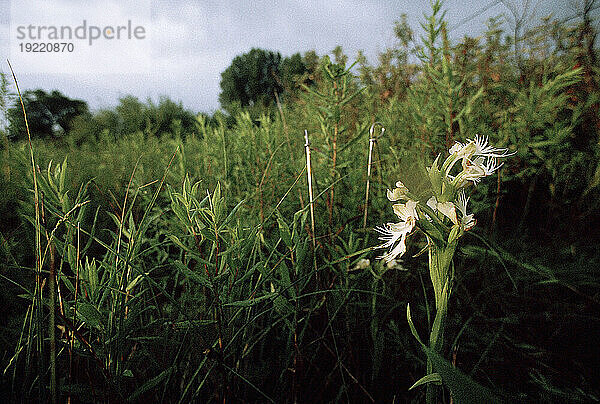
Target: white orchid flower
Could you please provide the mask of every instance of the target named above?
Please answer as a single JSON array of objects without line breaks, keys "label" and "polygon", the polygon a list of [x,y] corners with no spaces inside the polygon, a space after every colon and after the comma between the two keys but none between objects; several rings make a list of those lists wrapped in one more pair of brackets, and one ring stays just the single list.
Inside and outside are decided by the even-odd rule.
[{"label": "white orchid flower", "polygon": [[[505,148],[499,148],[491,146],[487,137],[476,135],[474,139],[470,139],[464,144],[457,141],[449,150],[450,154],[442,166],[442,170],[446,179],[450,182],[457,188],[463,187],[470,182],[476,185],[481,178],[491,175],[503,165],[498,163],[498,159],[512,155],[515,152],[510,152]],[[460,159],[462,166],[462,172],[454,176],[450,175],[450,171]]]},{"label": "white orchid flower", "polygon": [[407,223],[388,223],[387,225],[380,227],[376,227],[375,230],[381,234],[379,239],[386,242],[376,248],[389,248],[388,252],[379,257],[379,259],[383,259],[386,263],[394,259],[398,256],[402,256],[406,251],[406,236],[411,232],[414,225]]},{"label": "white orchid flower", "polygon": [[394,269],[402,271],[408,271],[408,268],[406,268],[399,262],[395,259],[390,260],[392,261],[387,262],[386,267],[388,269]]},{"label": "white orchid flower", "polygon": [[473,214],[467,214],[467,205],[470,198],[466,197],[465,191],[461,190],[459,193],[458,198],[455,204],[457,208],[461,214],[461,218],[460,223],[464,231],[467,231],[474,227],[476,223],[476,221]]},{"label": "white orchid flower", "polygon": [[457,216],[454,204],[451,202],[441,202],[443,203],[438,202],[435,196],[433,196],[427,201],[427,205],[434,211],[438,211],[451,220],[453,224],[458,224]]},{"label": "white orchid flower", "polygon": [[410,199],[409,192],[408,188],[401,182],[399,181],[397,182],[396,183],[396,187],[393,191],[387,190],[387,197],[390,201],[394,202],[400,200],[405,200]]},{"label": "white orchid flower", "polygon": [[467,185],[468,182],[472,182],[476,186],[481,179],[490,175],[491,175],[503,165],[503,163],[499,164],[497,158],[487,158],[480,156],[471,161],[463,160],[463,170],[458,175],[454,176],[447,175],[448,180],[457,188],[461,188]]},{"label": "white orchid flower", "polygon": [[410,200],[405,203],[394,204],[393,207],[394,212],[401,220],[407,222],[410,218],[419,219],[416,211],[417,202],[413,200]]},{"label": "white orchid flower", "polygon": [[410,200],[404,204],[395,204],[393,207],[396,214],[402,221],[398,223],[389,223],[384,226],[375,228],[381,235],[379,239],[385,242],[377,248],[389,248],[388,252],[379,258],[384,260],[385,262],[389,262],[399,256],[402,256],[406,251],[406,238],[413,230],[418,218],[416,208],[417,202]]},{"label": "white orchid flower", "polygon": [[506,157],[514,154],[516,152],[510,152],[505,148],[497,148],[489,145],[488,136],[482,136],[476,135],[474,140],[469,141],[474,143],[476,148],[473,155],[478,156],[497,159],[498,158]]},{"label": "white orchid flower", "polygon": [[[488,137],[476,135],[474,139],[468,139],[466,143],[456,142],[449,150],[449,155],[439,169],[439,155],[427,171],[434,196],[429,199],[426,204],[434,212],[438,212],[449,219],[454,225],[451,231],[458,232],[454,237],[460,237],[461,230],[466,231],[471,229],[476,223],[473,214],[467,213],[467,206],[469,199],[461,188],[470,183],[476,184],[483,178],[491,175],[501,167],[499,159],[515,154],[504,148],[500,148],[490,145]],[[376,227],[376,231],[380,233],[380,239],[384,243],[377,248],[387,248],[388,252],[379,258],[389,263],[406,252],[406,238],[414,229],[419,218],[416,209],[418,203],[402,182],[397,182],[395,189],[387,191],[387,198],[392,202],[400,202],[393,205],[394,212],[401,221],[397,223],[388,223],[384,226]],[[432,222],[432,218],[423,212],[422,219]],[[461,170],[453,169],[460,160]]]},{"label": "white orchid flower", "polygon": [[470,160],[474,157],[497,158],[506,157],[515,154],[510,152],[505,148],[498,148],[490,145],[488,137],[484,136],[476,135],[474,139],[468,139],[466,144],[456,142],[449,150],[449,154],[461,158],[465,158]]}]

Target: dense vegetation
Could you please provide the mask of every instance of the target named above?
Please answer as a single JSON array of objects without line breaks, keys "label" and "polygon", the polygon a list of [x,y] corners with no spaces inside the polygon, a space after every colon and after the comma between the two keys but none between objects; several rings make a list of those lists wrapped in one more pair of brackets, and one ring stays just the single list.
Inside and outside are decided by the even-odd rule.
[{"label": "dense vegetation", "polygon": [[[151,402],[423,402],[425,388],[408,389],[426,373],[425,355],[407,324],[406,307],[409,302],[417,333],[425,336],[435,313],[422,235],[412,234],[406,255],[388,265],[381,261],[374,227],[395,220],[385,191],[399,180],[416,192],[425,188],[427,168],[439,153],[444,158],[452,145],[480,135],[514,153],[492,177],[468,189],[477,223],[464,237],[453,259],[456,276],[446,322],[445,343],[434,367],[443,376],[440,402],[479,402],[482,396],[528,402],[587,402],[600,400],[598,342],[600,335],[600,207],[598,203],[600,179],[600,71],[590,6],[574,21],[545,20],[535,29],[506,35],[492,19],[484,36],[450,44],[440,4],[436,3],[419,42],[403,17],[396,25],[397,46],[381,54],[377,65],[369,65],[361,54],[352,69],[341,48],[322,58],[311,52],[282,59],[277,53],[255,49],[235,60],[223,74],[221,101],[226,112],[196,115],[166,97],[157,104],[125,96],[116,108],[91,113],[83,101],[41,91],[23,93],[31,134],[28,142],[20,103],[6,77],[2,75],[3,142],[0,157],[0,333],[1,397],[9,401]],[[314,226],[311,222],[304,129],[308,135],[314,197]],[[244,65],[243,77],[234,77],[236,64]],[[370,144],[374,161],[367,179]]]}]

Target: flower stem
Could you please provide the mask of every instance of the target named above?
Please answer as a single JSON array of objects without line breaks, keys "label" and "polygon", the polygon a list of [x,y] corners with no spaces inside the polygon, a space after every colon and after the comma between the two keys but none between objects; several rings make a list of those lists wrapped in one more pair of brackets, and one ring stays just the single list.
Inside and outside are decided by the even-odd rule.
[{"label": "flower stem", "polygon": [[[444,331],[447,314],[448,301],[450,296],[452,280],[453,280],[452,260],[456,246],[455,242],[450,243],[444,247],[439,246],[429,239],[429,265],[430,275],[434,289],[436,312],[429,339],[429,347],[436,353],[441,354],[443,349],[443,343]],[[436,404],[439,393],[439,386],[429,382],[426,392],[426,402],[429,404]],[[431,361],[428,357],[427,362],[427,374],[433,373],[433,366]]]}]

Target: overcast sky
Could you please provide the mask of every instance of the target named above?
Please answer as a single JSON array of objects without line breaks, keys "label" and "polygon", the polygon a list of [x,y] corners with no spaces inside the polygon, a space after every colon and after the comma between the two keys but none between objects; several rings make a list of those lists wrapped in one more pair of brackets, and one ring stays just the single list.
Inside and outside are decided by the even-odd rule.
[{"label": "overcast sky", "polygon": [[[394,45],[393,24],[405,12],[408,16],[410,25],[417,34],[421,34],[419,23],[430,10],[429,0],[360,1],[356,0],[245,1],[219,1],[147,0],[150,19],[148,36],[151,40],[150,67],[147,73],[113,73],[109,65],[99,73],[52,74],[48,73],[27,74],[19,72],[25,68],[13,63],[22,90],[40,88],[47,90],[57,89],[70,97],[86,100],[92,109],[115,106],[121,96],[131,94],[144,101],[149,97],[155,100],[164,95],[195,112],[212,112],[218,108],[220,74],[235,56],[246,52],[255,47],[278,51],[284,56],[314,49],[320,55],[330,53],[335,46],[341,45],[352,61],[359,50],[363,50],[371,63],[375,63],[378,53]],[[476,36],[482,33],[487,19],[502,14],[511,15],[500,0],[448,0],[444,3],[453,41],[458,40],[465,35]],[[51,7],[58,13],[69,12],[71,19],[80,19],[78,7],[85,3],[101,21],[99,14],[124,1],[114,0],[81,2],[72,0],[38,0],[40,4]],[[560,18],[571,16],[577,11],[573,6],[578,0],[530,0],[536,4],[534,22],[551,13]],[[9,55],[8,39],[11,28],[11,0],[0,0],[0,71],[8,72],[6,61]],[[511,4],[522,7],[522,0],[510,0]],[[128,71],[122,65],[117,71]]]}]

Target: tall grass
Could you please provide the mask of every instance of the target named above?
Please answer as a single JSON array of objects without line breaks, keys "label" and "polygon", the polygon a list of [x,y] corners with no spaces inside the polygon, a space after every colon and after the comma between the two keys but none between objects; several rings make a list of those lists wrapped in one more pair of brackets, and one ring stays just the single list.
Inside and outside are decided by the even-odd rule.
[{"label": "tall grass", "polygon": [[[296,104],[283,104],[257,118],[245,112],[211,123],[199,117],[196,132],[157,136],[139,131],[116,139],[108,132],[78,146],[67,138],[53,143],[29,138],[25,143],[11,143],[2,159],[12,175],[3,178],[2,209],[7,225],[2,231],[2,297],[7,315],[2,330],[2,392],[12,401],[136,402],[423,402],[427,392],[411,388],[429,370],[437,373],[424,381],[442,382],[438,399],[445,402],[495,396],[511,401],[593,401],[600,396],[595,377],[594,341],[598,320],[598,248],[592,241],[569,237],[578,211],[593,219],[595,149],[574,149],[569,142],[589,107],[569,105],[582,74],[565,62],[521,85],[509,62],[493,64],[505,51],[492,37],[480,63],[455,59],[469,53],[465,42],[454,49],[445,37],[442,11],[438,6],[427,21],[421,76],[384,102],[376,84],[362,88],[345,65],[322,59],[322,78]],[[430,185],[424,165],[450,144],[481,133],[494,144],[516,150],[498,180],[480,184],[470,202],[479,224],[464,235],[451,260],[454,294],[444,301],[444,335],[426,347],[413,338],[432,331],[443,287],[427,283],[428,265],[415,257],[426,250],[428,234],[412,236],[405,256],[388,264],[376,259],[373,226],[394,220],[384,192],[401,179],[412,192],[424,193]],[[548,220],[549,238],[540,242],[532,225]],[[386,136],[375,137],[374,121],[384,127]],[[408,301],[411,324],[405,323]],[[496,74],[507,76],[496,84]]]},{"label": "tall grass", "polygon": [[[101,160],[85,149],[69,151],[68,163],[51,166],[36,178],[44,194],[48,240],[54,240],[58,290],[57,369],[73,368],[69,378],[59,372],[59,396],[80,400],[235,401],[241,399],[271,402],[315,400],[378,400],[394,396],[419,399],[421,393],[407,392],[423,370],[418,350],[402,320],[402,308],[411,300],[414,318],[424,318],[425,306],[417,304],[429,290],[421,285],[419,260],[406,259],[393,270],[377,261],[369,248],[364,250],[361,211],[355,208],[364,202],[364,184],[351,192],[355,206],[343,207],[359,216],[348,224],[330,245],[325,237],[317,237],[315,247],[317,270],[326,272],[328,283],[316,288],[311,234],[325,235],[328,228],[327,207],[321,198],[328,194],[325,186],[315,195],[315,233],[310,231],[309,206],[299,207],[296,188],[310,201],[303,168],[293,166],[274,138],[259,159],[262,173],[243,166],[257,163],[239,158],[222,183],[207,174],[225,170],[224,159],[236,154],[250,156],[253,149],[231,153],[232,149],[245,148],[254,136],[259,143],[265,129],[247,125],[242,139],[226,144],[227,153],[203,145],[217,142],[228,128],[207,128],[207,139],[190,138],[159,142],[134,135],[113,146],[115,150],[150,150],[132,163],[129,177],[116,172],[105,181],[92,180],[79,189],[84,159],[95,165]],[[485,244],[477,250],[465,247],[456,265],[477,268],[479,257],[488,256],[484,271],[490,277],[481,291],[474,291],[479,311],[489,304],[480,297],[485,288],[505,288],[510,299],[520,299],[520,291],[530,280],[529,270],[535,270],[541,282],[559,278],[546,276],[539,266],[523,266],[519,258],[507,258],[506,253],[486,250]],[[507,343],[492,334],[488,340],[473,335],[472,323],[483,327],[489,319],[476,311],[463,329],[457,322],[474,309],[460,298],[462,308],[448,318],[448,339],[462,341],[459,357],[472,359],[477,374],[501,360],[503,350],[487,349],[481,358],[474,356],[480,345]],[[362,133],[363,143],[357,143],[351,177],[364,178],[368,133]],[[10,366],[16,392],[30,396],[30,386],[19,391],[22,369],[37,370],[16,356]],[[103,156],[105,166],[118,168],[129,156],[115,153]],[[479,279],[473,269],[459,276],[458,288],[472,288],[465,280]],[[510,280],[496,256],[500,256],[520,288],[511,293]],[[361,258],[371,258],[372,264],[361,270],[353,269]],[[55,159],[62,157],[40,145],[40,152]],[[391,160],[382,159],[382,172],[392,171]],[[151,162],[160,161],[164,171],[157,176]],[[385,212],[375,196],[371,210]],[[27,338],[17,345],[16,353],[28,347]],[[31,204],[22,207],[35,222]],[[395,381],[393,388],[383,382],[387,377]],[[506,327],[495,330],[506,336]],[[46,303],[41,310],[49,314]]]}]

